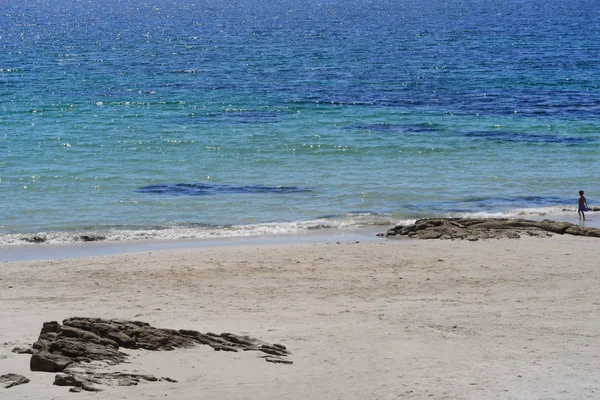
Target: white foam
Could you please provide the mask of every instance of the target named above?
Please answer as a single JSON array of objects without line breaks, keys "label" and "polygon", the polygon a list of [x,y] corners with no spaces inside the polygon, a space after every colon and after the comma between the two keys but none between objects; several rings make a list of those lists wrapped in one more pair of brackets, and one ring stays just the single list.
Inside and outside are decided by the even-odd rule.
[{"label": "white foam", "polygon": [[455,217],[470,218],[506,218],[539,219],[561,219],[570,215],[576,214],[576,208],[572,206],[547,206],[549,207],[520,208],[499,212],[491,212],[487,211],[475,212],[459,213],[451,215]]},{"label": "white foam", "polygon": [[114,229],[74,232],[41,232],[34,234],[8,234],[0,235],[0,245],[21,245],[28,243],[64,244],[89,241],[94,238],[98,241],[113,242],[128,241],[213,239],[273,235],[297,234],[320,229],[342,229],[362,227],[366,225],[346,220],[315,219],[317,220],[287,222],[267,223],[220,227],[188,226],[180,226],[157,229]]},{"label": "white foam", "polygon": [[[75,232],[40,232],[36,234],[0,234],[0,246],[11,246],[37,242],[44,244],[59,244],[80,243],[94,239],[105,242],[130,242],[188,240],[241,238],[248,237],[299,234],[321,230],[347,230],[381,226],[386,227],[400,225],[408,225],[413,223],[417,220],[394,214],[360,213],[348,213],[335,218],[323,218],[305,221],[279,222],[216,227],[181,225],[163,228],[151,229],[111,229]],[[493,211],[487,211],[447,214],[443,217],[479,218],[517,218],[538,220],[549,219],[560,221],[577,222],[577,214],[575,206],[553,206],[534,208],[519,208],[501,212]]]}]

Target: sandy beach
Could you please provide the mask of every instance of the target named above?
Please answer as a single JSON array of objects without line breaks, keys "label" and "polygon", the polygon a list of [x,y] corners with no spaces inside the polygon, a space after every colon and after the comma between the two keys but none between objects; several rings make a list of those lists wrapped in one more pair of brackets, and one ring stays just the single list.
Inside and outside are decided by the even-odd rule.
[{"label": "sandy beach", "polygon": [[[253,244],[158,250],[94,257],[0,263],[0,374],[19,373],[32,380],[27,384],[0,390],[1,399],[137,399],[141,398],[220,399],[589,399],[600,398],[600,350],[597,343],[600,335],[600,274],[597,238],[554,235],[550,237],[472,241],[387,239],[365,242],[338,242]],[[10,352],[14,347],[31,345],[37,338],[43,322],[77,316],[146,321],[156,327],[241,334],[287,346],[293,365],[267,363],[254,352],[218,352],[207,346],[159,352],[129,349],[130,361],[110,368],[173,378],[179,382],[145,382],[129,387],[105,386],[101,392],[70,393],[67,387],[53,386],[54,373],[28,371],[30,356]]]}]

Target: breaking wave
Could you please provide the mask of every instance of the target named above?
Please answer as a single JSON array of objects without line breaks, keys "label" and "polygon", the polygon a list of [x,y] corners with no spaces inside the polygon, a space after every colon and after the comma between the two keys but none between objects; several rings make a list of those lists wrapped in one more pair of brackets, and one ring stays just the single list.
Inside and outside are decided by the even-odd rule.
[{"label": "breaking wave", "polygon": [[[0,246],[31,244],[63,244],[105,241],[110,242],[171,241],[235,238],[302,234],[321,230],[335,235],[345,230],[381,227],[381,232],[385,232],[390,227],[398,225],[407,225],[424,216],[417,217],[391,213],[365,212],[367,213],[350,213],[334,216],[326,216],[308,221],[277,222],[241,225],[219,226],[210,226],[199,224],[190,224],[174,223],[170,225],[147,227],[112,226],[74,231],[60,231],[29,233],[12,233],[0,234]],[[428,217],[500,218],[518,218],[538,220],[549,219],[560,221],[572,220],[576,214],[576,208],[572,206],[550,206],[552,207],[518,208],[503,212],[484,211],[478,212],[458,212],[430,215]]]}]

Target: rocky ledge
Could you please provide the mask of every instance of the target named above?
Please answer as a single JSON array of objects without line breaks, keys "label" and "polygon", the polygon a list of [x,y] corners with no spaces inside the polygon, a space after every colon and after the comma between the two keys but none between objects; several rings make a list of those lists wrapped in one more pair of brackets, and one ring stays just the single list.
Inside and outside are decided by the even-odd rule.
[{"label": "rocky ledge", "polygon": [[431,218],[418,220],[412,225],[399,225],[380,235],[386,237],[403,236],[421,239],[460,239],[469,240],[511,238],[519,238],[523,235],[540,237],[549,236],[553,234],[567,234],[594,237],[600,237],[600,229],[581,226],[566,222],[557,222],[549,220],[536,221],[521,219],[480,219],[458,218]]},{"label": "rocky ledge", "polygon": [[63,321],[62,325],[55,321],[44,323],[38,340],[32,345],[30,365],[31,371],[42,371],[58,373],[53,384],[63,386],[73,386],[72,391],[97,391],[101,389],[96,385],[135,385],[141,381],[161,381],[178,382],[171,378],[158,378],[151,375],[131,374],[98,371],[102,366],[119,364],[127,360],[128,355],[118,349],[140,349],[165,351],[202,345],[207,345],[218,351],[256,351],[262,353],[266,361],[276,363],[292,364],[286,357],[290,354],[284,345],[270,344],[248,336],[241,336],[229,333],[216,334],[212,333],[202,333],[192,330],[179,330],[156,328],[144,322],[134,321],[111,320],[96,318],[70,318]]}]

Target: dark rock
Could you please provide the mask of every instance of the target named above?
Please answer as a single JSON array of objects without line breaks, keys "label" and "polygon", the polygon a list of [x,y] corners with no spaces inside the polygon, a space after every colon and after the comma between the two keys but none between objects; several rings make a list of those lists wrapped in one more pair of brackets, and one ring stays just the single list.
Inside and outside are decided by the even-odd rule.
[{"label": "dark rock", "polygon": [[72,386],[80,389],[84,391],[102,391],[97,385],[132,386],[136,386],[142,381],[154,382],[163,381],[177,383],[176,380],[169,378],[158,378],[152,375],[138,374],[133,374],[117,372],[78,371],[74,370],[68,370],[64,372],[56,374],[54,382],[55,386]]},{"label": "dark rock", "polygon": [[101,241],[106,240],[106,236],[98,235],[80,235],[79,237],[82,241],[86,242]]},{"label": "dark rock", "polygon": [[97,318],[70,318],[64,320],[62,325],[54,321],[44,323],[38,339],[33,346],[34,352],[30,361],[30,370],[35,371],[60,372],[56,375],[54,384],[60,386],[72,386],[87,391],[101,390],[95,385],[104,384],[115,384],[123,386],[136,385],[140,380],[149,381],[165,380],[171,382],[177,382],[170,378],[157,378],[149,375],[91,372],[86,364],[92,361],[100,361],[113,365],[126,361],[128,355],[118,350],[122,348],[166,351],[200,345],[209,345],[216,350],[229,351],[258,351],[280,360],[271,362],[289,363],[283,358],[290,354],[284,345],[270,344],[248,336],[241,336],[229,333],[220,334],[206,333],[190,330],[179,330],[156,328],[144,322],[136,321],[109,320]]},{"label": "dark rock", "polygon": [[420,234],[414,236],[417,236],[421,239],[437,239],[441,238],[444,234],[443,232],[436,230],[428,230],[423,232]]},{"label": "dark rock", "polygon": [[565,233],[573,235],[587,236],[592,237],[600,237],[600,229],[590,228],[586,227],[582,227],[575,225],[571,226],[570,226],[566,229]]},{"label": "dark rock", "polygon": [[19,354],[33,354],[34,352],[33,348],[31,347],[16,347],[12,349],[11,352]]},{"label": "dark rock", "polygon": [[293,364],[293,361],[276,357],[267,356],[266,358],[265,356],[265,361],[272,363],[281,364]]},{"label": "dark rock", "polygon": [[85,391],[92,391],[96,392],[101,390],[94,385],[101,382],[100,381],[87,378],[85,373],[81,374],[69,373],[60,373],[55,375],[54,385],[59,386],[71,386],[75,387],[80,388]]},{"label": "dark rock", "polygon": [[21,238],[23,241],[31,243],[42,243],[46,242],[47,238],[45,236],[41,235],[33,235],[35,236]]},{"label": "dark rock", "polygon": [[30,360],[30,370],[33,371],[56,372],[62,371],[69,365],[75,361],[69,357],[65,356],[61,354],[57,354],[51,353],[47,351],[42,351],[33,354]]},{"label": "dark rock", "polygon": [[22,375],[12,373],[8,373],[6,374],[0,375],[0,385],[3,385],[4,388],[10,388],[19,385],[25,384],[30,382],[30,380],[26,377]]},{"label": "dark rock", "polygon": [[446,218],[432,218],[418,220],[412,225],[399,225],[388,230],[385,235],[386,237],[397,236],[406,236],[411,238],[428,239],[464,239],[473,241],[478,239],[503,238],[509,238],[513,239],[520,238],[523,234],[532,236],[545,237],[553,233],[558,234],[567,234],[594,237],[600,237],[600,229],[588,227],[582,227],[568,222],[557,222],[549,220],[535,221],[520,219],[490,219]]},{"label": "dark rock", "polygon": [[79,381],[75,379],[72,375],[64,373],[59,373],[55,375],[54,383],[53,384],[57,386],[74,386],[81,387],[82,385]]},{"label": "dark rock", "polygon": [[53,332],[56,333],[60,332],[61,329],[61,325],[56,321],[52,321],[48,322],[44,322],[42,327],[41,334]]}]

